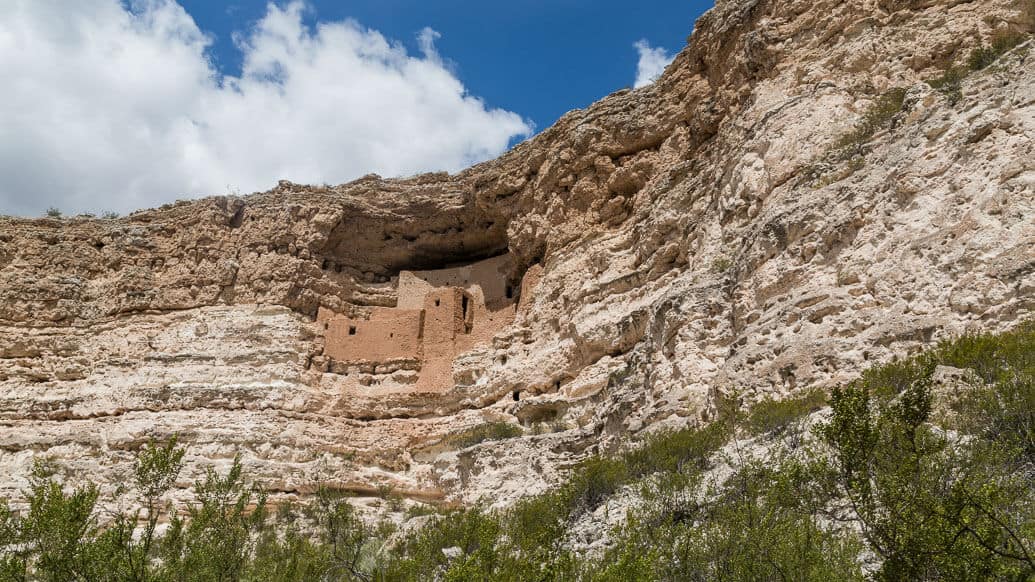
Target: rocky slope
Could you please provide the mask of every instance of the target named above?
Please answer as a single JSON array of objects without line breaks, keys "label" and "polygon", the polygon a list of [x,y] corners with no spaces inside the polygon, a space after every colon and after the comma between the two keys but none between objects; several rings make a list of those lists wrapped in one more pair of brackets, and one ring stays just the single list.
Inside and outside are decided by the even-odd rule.
[{"label": "rocky slope", "polygon": [[[500,505],[545,487],[584,453],[610,448],[644,430],[710,420],[716,394],[736,390],[751,400],[844,381],[866,367],[964,330],[1002,330],[1030,316],[1035,303],[1035,71],[1029,40],[963,81],[959,100],[924,83],[998,36],[1032,33],[1035,8],[1028,0],[723,0],[696,23],[688,46],[654,85],[613,94],[493,160],[454,175],[434,174],[405,179],[370,177],[332,188],[283,183],[267,193],[184,202],[114,220],[0,218],[0,497],[18,496],[33,456],[52,456],[71,472],[114,488],[129,469],[133,452],[149,439],[179,434],[189,448],[183,487],[210,465],[226,466],[234,455],[279,498],[302,495],[324,482],[373,498],[388,487],[413,500],[469,502],[487,496]],[[512,324],[453,362],[452,383],[432,390],[388,394],[352,389],[320,363],[324,338],[315,317],[320,306],[340,313],[396,304],[400,270],[434,269],[509,252],[520,274],[537,273]],[[845,159],[827,155],[877,101],[893,87],[906,90],[900,109]],[[450,436],[495,420],[522,426],[526,436],[459,449]]]}]

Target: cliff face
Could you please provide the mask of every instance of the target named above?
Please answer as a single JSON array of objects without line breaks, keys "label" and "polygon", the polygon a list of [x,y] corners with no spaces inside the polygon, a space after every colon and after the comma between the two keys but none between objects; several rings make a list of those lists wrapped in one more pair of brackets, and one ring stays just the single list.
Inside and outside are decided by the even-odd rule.
[{"label": "cliff face", "polygon": [[[413,499],[471,501],[486,495],[501,505],[546,486],[585,451],[604,450],[643,430],[710,420],[715,395],[735,390],[750,400],[843,382],[863,368],[964,330],[1000,330],[1030,316],[1035,300],[1035,72],[1029,41],[964,79],[959,97],[924,84],[995,37],[1032,31],[1035,7],[1028,1],[890,0],[728,0],[698,20],[688,46],[655,85],[618,92],[560,122],[500,158],[459,173],[387,180],[373,176],[332,188],[283,183],[265,194],[184,202],[114,220],[0,219],[0,497],[17,497],[32,457],[47,454],[78,474],[114,488],[129,469],[133,452],[149,439],[178,435],[189,448],[182,486],[240,453],[248,470],[280,497],[303,494],[321,482],[372,495],[383,485]],[[398,345],[378,336],[387,353],[349,352],[349,321],[374,323],[397,319],[414,342]],[[523,427],[526,436],[460,449],[451,435],[497,420]],[[900,105],[873,131],[845,145],[861,118],[896,87]],[[440,325],[430,320],[440,296],[456,302]],[[478,262],[498,255],[491,276]]]}]

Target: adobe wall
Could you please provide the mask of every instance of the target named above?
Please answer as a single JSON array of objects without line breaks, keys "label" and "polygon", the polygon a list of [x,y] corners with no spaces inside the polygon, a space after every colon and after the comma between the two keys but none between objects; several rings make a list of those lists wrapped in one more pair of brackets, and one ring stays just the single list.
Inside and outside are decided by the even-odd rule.
[{"label": "adobe wall", "polygon": [[[468,265],[444,269],[424,271],[402,271],[399,276],[398,293],[398,307],[404,309],[418,309],[424,307],[424,298],[433,288],[454,287],[464,288],[483,304],[493,306],[499,303],[510,301],[518,294],[512,279],[514,266],[510,254],[505,254]],[[507,298],[509,288],[511,297]]]},{"label": "adobe wall", "polygon": [[507,254],[464,266],[430,271],[401,271],[398,282],[397,308],[371,308],[369,319],[355,319],[321,308],[317,320],[323,323],[325,338],[324,355],[338,362],[355,363],[384,363],[399,359],[416,359],[420,362],[419,375],[405,385],[395,386],[390,381],[374,383],[386,390],[432,392],[450,390],[453,386],[452,370],[454,359],[479,345],[487,345],[497,333],[513,322],[517,309],[518,296],[531,290],[537,278],[535,270],[531,282],[527,276],[519,282],[515,280],[512,259]]},{"label": "adobe wall", "polygon": [[356,319],[335,314],[322,308],[318,314],[318,321],[323,323],[325,340],[324,355],[340,362],[383,362],[400,359],[419,359],[421,355],[421,337],[423,329],[423,310],[401,309],[376,307],[371,310],[369,319]]}]

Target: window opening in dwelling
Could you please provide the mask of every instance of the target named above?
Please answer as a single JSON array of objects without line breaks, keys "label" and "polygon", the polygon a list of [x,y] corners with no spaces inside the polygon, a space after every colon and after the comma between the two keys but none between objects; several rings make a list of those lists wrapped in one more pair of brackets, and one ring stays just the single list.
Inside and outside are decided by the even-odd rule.
[{"label": "window opening in dwelling", "polygon": [[356,335],[357,330],[356,326],[352,326],[350,325],[348,329],[348,335],[352,336]]},{"label": "window opening in dwelling", "polygon": [[519,390],[515,390],[514,392],[513,390],[513,400],[515,401],[519,401],[520,399],[520,392]]},{"label": "window opening in dwelling", "polygon": [[468,315],[469,299],[466,295],[462,295],[461,301],[462,319],[464,323],[464,333],[470,333],[471,329],[471,324]]}]

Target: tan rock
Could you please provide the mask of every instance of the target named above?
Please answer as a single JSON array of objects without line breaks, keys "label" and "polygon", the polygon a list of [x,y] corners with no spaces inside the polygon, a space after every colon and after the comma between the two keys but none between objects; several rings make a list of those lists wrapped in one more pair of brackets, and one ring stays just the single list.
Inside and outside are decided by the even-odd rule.
[{"label": "tan rock", "polygon": [[[0,218],[0,496],[17,496],[33,456],[47,454],[110,489],[124,478],[135,450],[149,439],[179,434],[189,449],[184,488],[209,465],[224,467],[239,452],[248,471],[280,497],[299,496],[325,481],[370,497],[386,482],[415,499],[507,502],[551,484],[583,454],[608,449],[637,431],[712,419],[715,395],[735,388],[754,398],[840,383],[866,367],[964,330],[1001,330],[1031,316],[1035,295],[1035,75],[1026,45],[966,80],[956,105],[922,83],[1002,28],[1032,32],[1016,1],[724,0],[697,22],[689,45],[654,85],[618,92],[577,112],[499,158],[464,171],[389,181],[373,176],[326,189],[283,182],[267,193],[181,202],[116,220]],[[806,178],[807,170],[890,87],[908,88],[904,111],[820,183]],[[522,423],[526,436],[456,451],[447,437],[484,422]],[[373,326],[370,334],[347,339],[354,322]]]}]

